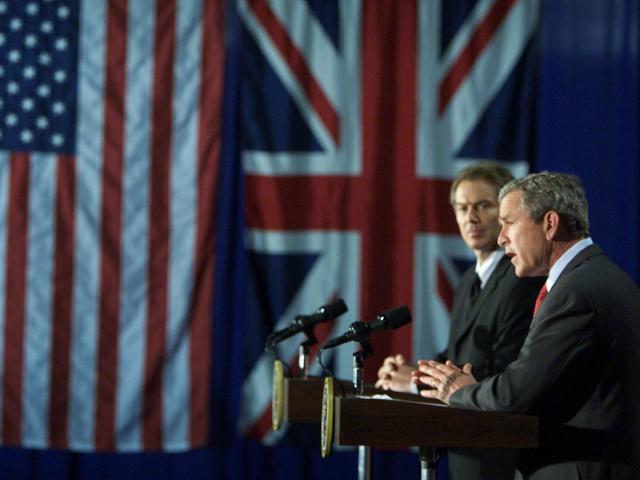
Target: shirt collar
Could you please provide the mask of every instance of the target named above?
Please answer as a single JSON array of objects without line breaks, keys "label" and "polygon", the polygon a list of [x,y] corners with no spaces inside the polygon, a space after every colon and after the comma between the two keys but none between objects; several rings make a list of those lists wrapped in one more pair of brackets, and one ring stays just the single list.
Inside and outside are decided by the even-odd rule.
[{"label": "shirt collar", "polygon": [[546,281],[547,291],[550,291],[560,275],[573,258],[584,249],[593,244],[592,238],[588,237],[579,241],[566,251],[562,255],[553,265],[550,270]]},{"label": "shirt collar", "polygon": [[475,272],[479,277],[481,281],[481,288],[484,288],[489,278],[493,272],[504,255],[504,250],[498,249],[491,253],[489,257],[482,262],[478,260],[476,262]]}]

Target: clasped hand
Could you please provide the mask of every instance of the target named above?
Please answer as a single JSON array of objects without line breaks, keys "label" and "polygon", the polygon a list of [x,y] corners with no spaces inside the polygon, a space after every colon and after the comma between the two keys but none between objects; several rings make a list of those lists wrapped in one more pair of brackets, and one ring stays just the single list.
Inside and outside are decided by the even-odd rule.
[{"label": "clasped hand", "polygon": [[375,385],[378,388],[401,392],[408,392],[411,390],[412,374],[416,367],[406,362],[405,358],[400,354],[387,357],[378,371],[378,379]]},{"label": "clasped hand", "polygon": [[418,370],[412,372],[412,381],[419,386],[426,386],[431,388],[424,388],[420,390],[420,395],[424,397],[437,399],[447,404],[452,394],[464,386],[476,383],[478,383],[471,373],[472,368],[471,364],[466,364],[461,368],[448,361],[444,364],[431,360],[418,360]]}]

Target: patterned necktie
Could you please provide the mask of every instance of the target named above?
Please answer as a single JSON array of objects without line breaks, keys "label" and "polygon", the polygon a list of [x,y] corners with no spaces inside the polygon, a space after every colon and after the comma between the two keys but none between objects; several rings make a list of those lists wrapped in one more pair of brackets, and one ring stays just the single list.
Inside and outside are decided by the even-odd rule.
[{"label": "patterned necktie", "polygon": [[476,272],[475,277],[470,289],[470,298],[471,304],[473,304],[481,291],[481,281],[479,277]]},{"label": "patterned necktie", "polygon": [[546,282],[541,289],[536,299],[533,314],[534,318],[535,317],[541,304],[546,297],[548,293]]}]

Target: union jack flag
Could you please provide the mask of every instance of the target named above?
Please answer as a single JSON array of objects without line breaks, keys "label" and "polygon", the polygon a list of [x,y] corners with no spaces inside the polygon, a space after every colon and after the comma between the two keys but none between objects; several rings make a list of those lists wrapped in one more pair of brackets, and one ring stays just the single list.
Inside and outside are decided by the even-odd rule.
[{"label": "union jack flag", "polygon": [[213,251],[214,191],[220,140],[219,107],[222,94],[222,2],[217,0],[0,0],[0,275],[0,441],[3,445],[84,450],[182,450],[206,444],[209,437],[209,380],[214,255]]},{"label": "union jack flag", "polygon": [[[281,436],[270,432],[270,389],[272,358],[260,348],[267,332],[287,326],[298,313],[307,313],[338,296],[345,299],[350,312],[319,332],[320,341],[343,332],[352,321],[373,319],[380,311],[402,304],[410,305],[414,319],[411,327],[371,338],[375,356],[367,361],[366,374],[370,381],[384,356],[401,351],[409,358],[428,357],[445,347],[453,289],[469,254],[458,233],[448,200],[451,178],[466,165],[489,158],[507,162],[517,176],[528,171],[532,66],[527,49],[538,25],[538,0],[386,0],[380,1],[238,0],[238,10],[244,34],[241,71],[242,153],[246,190],[246,248],[250,253],[249,320],[256,337],[249,338],[250,366],[245,382],[239,430],[272,444]],[[326,359],[337,377],[351,378],[353,348],[340,347]],[[302,334],[279,344],[280,355],[288,362],[294,362]],[[321,373],[316,362],[311,373]]]}]

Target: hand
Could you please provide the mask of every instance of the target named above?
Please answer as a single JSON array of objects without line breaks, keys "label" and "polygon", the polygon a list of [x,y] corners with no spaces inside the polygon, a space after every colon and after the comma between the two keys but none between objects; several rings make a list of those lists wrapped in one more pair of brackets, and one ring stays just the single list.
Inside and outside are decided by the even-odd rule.
[{"label": "hand", "polygon": [[378,371],[378,379],[375,384],[375,388],[381,388],[385,390],[391,390],[399,392],[411,392],[412,373],[415,369],[415,366],[408,364],[402,354],[397,355],[387,357]]},{"label": "hand", "polygon": [[437,399],[448,404],[451,395],[464,386],[476,383],[478,383],[471,373],[472,369],[472,365],[468,363],[461,369],[449,361],[444,364],[434,361],[428,361],[420,360],[418,363],[418,369],[412,373],[413,383],[425,385],[432,388],[421,389],[420,395],[424,397]]}]

